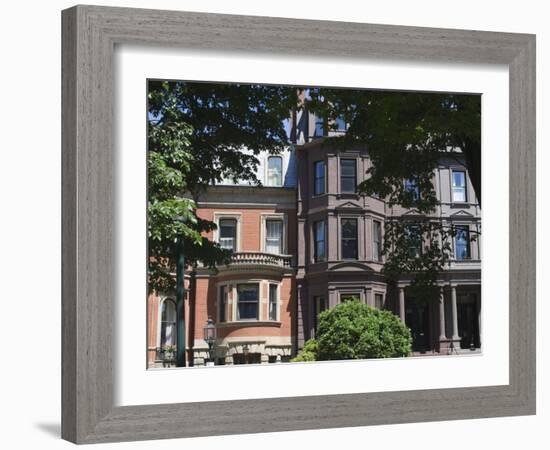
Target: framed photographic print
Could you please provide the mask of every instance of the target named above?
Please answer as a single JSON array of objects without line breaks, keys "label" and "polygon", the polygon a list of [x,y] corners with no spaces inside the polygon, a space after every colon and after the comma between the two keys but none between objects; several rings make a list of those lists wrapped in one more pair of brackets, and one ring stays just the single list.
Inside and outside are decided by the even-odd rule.
[{"label": "framed photographic print", "polygon": [[63,438],[79,443],[168,438],[535,414],[535,177],[535,37],[530,35],[86,6],[63,10]]}]

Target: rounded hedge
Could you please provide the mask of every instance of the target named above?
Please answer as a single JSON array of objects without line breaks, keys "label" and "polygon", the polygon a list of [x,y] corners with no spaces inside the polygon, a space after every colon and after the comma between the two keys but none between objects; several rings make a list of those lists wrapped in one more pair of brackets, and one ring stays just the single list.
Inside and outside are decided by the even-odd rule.
[{"label": "rounded hedge", "polygon": [[330,309],[323,311],[319,316],[319,325],[317,335],[317,360],[338,360],[376,358],[399,357],[408,356],[411,351],[412,338],[409,328],[401,321],[399,317],[388,311],[370,307],[356,300],[352,300],[340,304]]}]

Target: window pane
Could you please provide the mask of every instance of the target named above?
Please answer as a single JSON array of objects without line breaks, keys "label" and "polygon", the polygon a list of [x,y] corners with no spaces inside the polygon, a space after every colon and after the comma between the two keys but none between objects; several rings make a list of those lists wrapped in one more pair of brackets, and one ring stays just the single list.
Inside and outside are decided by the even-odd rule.
[{"label": "window pane", "polygon": [[282,186],[282,158],[278,156],[273,156],[268,158],[268,175],[267,186]]},{"label": "window pane", "polygon": [[376,262],[381,260],[381,223],[377,221],[373,221],[373,258]]},{"label": "window pane", "polygon": [[420,256],[422,252],[422,239],[421,230],[419,226],[415,225],[410,225],[406,227],[405,232],[407,241],[409,257],[414,258]]},{"label": "window pane", "polygon": [[465,202],[466,200],[465,190],[464,188],[460,188],[454,187],[453,190],[453,201],[456,202]]},{"label": "window pane", "polygon": [[453,187],[465,187],[465,173],[461,171],[453,171]]},{"label": "window pane", "polygon": [[314,195],[319,195],[325,193],[325,165],[324,161],[317,161],[314,165]]},{"label": "window pane", "polygon": [[452,171],[452,198],[454,202],[467,202],[466,193],[466,175],[464,171]]},{"label": "window pane", "polygon": [[162,304],[162,321],[171,322],[175,322],[176,320],[176,307],[174,302],[170,300],[165,300]]},{"label": "window pane", "polygon": [[269,287],[269,319],[272,320],[277,320],[277,310],[278,298],[277,300],[278,286],[275,284],[270,284]]},{"label": "window pane", "polygon": [[219,321],[221,322],[225,322],[226,320],[226,313],[227,295],[226,286],[220,286],[219,293]]},{"label": "window pane", "polygon": [[259,288],[259,284],[244,284],[242,285],[238,285],[238,306],[237,310],[238,314],[238,319],[258,319],[258,308]]},{"label": "window pane", "polygon": [[222,248],[231,250],[236,251],[236,219],[221,219],[219,222],[219,243]]},{"label": "window pane", "polygon": [[282,235],[283,225],[281,220],[266,220],[266,234],[265,251],[268,253],[281,254],[282,250]]},{"label": "window pane", "polygon": [[420,196],[420,193],[419,188],[415,180],[410,179],[406,179],[408,180],[405,180],[405,189],[406,191],[411,193],[412,195],[413,200],[418,200]]},{"label": "window pane", "polygon": [[314,137],[320,137],[324,136],[324,119],[322,118],[317,117],[315,121],[315,128]]},{"label": "window pane", "polygon": [[161,310],[161,334],[160,332],[161,339],[160,346],[164,347],[176,344],[176,307],[175,302],[170,300],[166,300],[162,303]]},{"label": "window pane", "polygon": [[336,118],[337,131],[345,131],[346,129],[346,124],[345,119],[341,116],[340,116]]},{"label": "window pane", "polygon": [[469,230],[468,226],[464,225],[464,226],[456,226],[455,247],[455,257],[457,260],[470,259],[470,243]]},{"label": "window pane", "polygon": [[341,223],[341,234],[342,256],[343,259],[357,259],[357,219],[343,219]]},{"label": "window pane", "polygon": [[342,159],[341,162],[341,172],[342,176],[355,176],[356,168],[356,162],[355,160],[347,159]]},{"label": "window pane", "polygon": [[356,176],[356,160],[347,159],[343,159],[340,161],[341,167],[340,166],[341,186],[341,192],[355,192],[357,183]]},{"label": "window pane", "polygon": [[350,193],[355,192],[356,188],[356,182],[355,178],[342,178],[341,181],[341,191]]},{"label": "window pane", "polygon": [[342,237],[345,238],[351,238],[356,239],[357,235],[357,220],[355,219],[343,219],[342,222]]},{"label": "window pane", "polygon": [[315,223],[315,236],[314,259],[317,261],[323,260],[325,257],[325,221],[320,221]]}]

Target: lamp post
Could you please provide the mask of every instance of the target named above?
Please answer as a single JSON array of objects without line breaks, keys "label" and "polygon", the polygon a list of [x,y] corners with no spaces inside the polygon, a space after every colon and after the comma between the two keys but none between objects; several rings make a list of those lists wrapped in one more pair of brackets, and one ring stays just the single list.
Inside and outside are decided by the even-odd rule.
[{"label": "lamp post", "polygon": [[[176,276],[176,304],[177,320],[176,324],[177,330],[176,334],[177,338],[176,353],[176,367],[186,367],[185,346],[185,321],[184,298],[185,294],[184,279],[185,264],[184,247],[184,242],[183,237],[179,237],[177,244],[177,252],[176,257],[177,261]],[[185,217],[178,216],[174,219],[181,223],[185,223]]]},{"label": "lamp post", "polygon": [[207,322],[203,329],[203,333],[204,341],[208,344],[209,352],[209,361],[206,365],[214,366],[214,350],[216,339],[216,327],[211,317],[208,317]]}]

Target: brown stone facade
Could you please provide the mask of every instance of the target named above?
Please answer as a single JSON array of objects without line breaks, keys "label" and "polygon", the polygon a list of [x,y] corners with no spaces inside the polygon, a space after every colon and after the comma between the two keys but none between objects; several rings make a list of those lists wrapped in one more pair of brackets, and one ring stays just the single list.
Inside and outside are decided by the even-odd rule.
[{"label": "brown stone facade", "polygon": [[[383,239],[384,224],[387,219],[415,215],[414,211],[388,207],[382,199],[356,194],[350,185],[362,182],[370,165],[367,148],[335,148],[322,138],[292,148],[284,157],[284,183],[280,186],[219,185],[211,187],[199,200],[198,216],[215,222],[219,227],[207,237],[224,245],[232,245],[234,253],[231,265],[221,267],[215,272],[200,267],[186,278],[187,296],[185,304],[187,365],[202,365],[208,357],[208,347],[203,338],[203,328],[209,317],[215,322],[217,334],[215,364],[272,363],[287,361],[301,349],[306,340],[315,337],[318,312],[353,297],[371,306],[391,310],[412,329],[414,354],[445,354],[479,351],[481,347],[481,237],[459,249],[466,256],[455,259],[440,276],[441,297],[439,303],[424,305],[409,294],[410,280],[403,279],[389,286],[381,272],[385,261],[380,251]],[[440,202],[434,217],[477,234],[481,231],[481,212],[459,154],[442,160],[432,179]],[[172,293],[152,294],[148,300],[148,367],[171,365],[158,351],[163,343],[174,341],[169,309],[174,298]],[[262,179],[269,156],[265,155],[257,176]],[[464,185],[456,196],[456,180],[460,180],[464,176]]]}]

